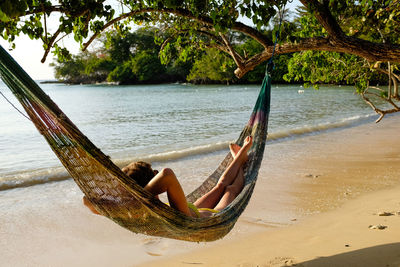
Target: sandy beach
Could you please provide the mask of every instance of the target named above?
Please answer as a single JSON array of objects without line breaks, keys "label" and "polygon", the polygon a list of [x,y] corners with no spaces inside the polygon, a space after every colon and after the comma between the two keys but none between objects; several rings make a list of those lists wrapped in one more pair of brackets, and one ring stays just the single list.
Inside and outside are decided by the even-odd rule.
[{"label": "sandy beach", "polygon": [[[274,161],[272,153],[268,153],[266,164],[275,164],[273,168],[278,179],[290,179],[294,187],[277,189],[284,194],[288,193],[294,197],[296,209],[301,209],[302,218],[293,218],[296,224],[286,227],[262,230],[247,235],[243,233],[235,240],[223,241],[216,245],[146,264],[146,266],[186,266],[193,264],[204,266],[400,266],[400,144],[396,142],[400,126],[400,117],[390,117],[378,124],[373,123],[313,136],[308,136],[295,140],[291,140],[293,146],[300,146],[303,153],[299,155],[287,154],[288,158]],[[258,186],[246,216],[256,216],[257,212],[266,211],[257,207],[262,206],[264,194],[269,193],[265,188],[272,185],[265,184],[262,179]],[[259,175],[268,175],[264,168]],[[254,222],[261,223],[262,219]]]},{"label": "sandy beach", "polygon": [[[318,215],[304,220],[299,224],[277,230],[259,232],[232,242],[225,242],[211,248],[196,251],[155,262],[142,266],[187,266],[191,264],[205,266],[335,266],[400,266],[400,244],[399,240],[400,222],[400,203],[399,199],[400,187],[367,194],[345,204],[337,210]],[[376,226],[388,227],[380,230]],[[379,216],[384,214],[388,216]]]},{"label": "sandy beach", "polygon": [[[190,265],[213,266],[400,266],[400,144],[397,139],[400,128],[400,116],[391,116],[376,124],[372,122],[353,127],[345,128],[268,143],[256,188],[248,207],[230,234],[223,239],[215,242],[198,244],[133,234],[102,217],[91,214],[81,203],[82,194],[71,180],[0,192],[0,239],[1,257],[0,266],[153,266],[186,266]],[[215,153],[209,155],[190,158],[167,164],[173,168],[187,164],[198,166],[201,176],[216,167],[209,163],[218,161],[224,153]],[[186,185],[184,189],[188,192],[197,185]],[[178,176],[186,174],[183,170],[178,170]],[[387,216],[378,216],[385,211]],[[27,198],[26,190],[31,190]]]}]

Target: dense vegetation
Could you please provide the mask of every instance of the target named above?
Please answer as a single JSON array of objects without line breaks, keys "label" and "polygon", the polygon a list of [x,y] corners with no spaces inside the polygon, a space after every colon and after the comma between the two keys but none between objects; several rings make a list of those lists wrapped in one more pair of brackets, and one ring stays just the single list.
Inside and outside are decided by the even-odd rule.
[{"label": "dense vegetation", "polygon": [[[211,74],[204,71],[203,65],[220,62],[218,79],[228,82],[228,70],[234,68],[235,77],[240,78],[246,75],[259,77],[249,72],[271,57],[277,23],[271,23],[276,17],[278,8],[282,9],[287,0],[270,1],[236,0],[221,1],[217,0],[200,1],[186,0],[138,0],[132,1],[110,0],[5,0],[0,3],[0,35],[12,44],[17,35],[24,34],[43,42],[44,50],[43,62],[51,51],[63,61],[71,57],[67,50],[58,44],[64,36],[70,34],[86,48],[105,30],[111,28],[123,36],[130,32],[130,23],[156,25],[160,31],[156,34],[156,40],[161,52],[157,55],[162,65],[158,64],[155,53],[150,52],[136,53],[122,64],[106,54],[102,63],[92,65],[98,71],[93,74],[117,80],[131,82],[145,82],[150,75],[144,74],[130,74],[128,70],[145,71],[152,66],[160,78],[167,80],[175,74],[199,80],[209,79]],[[282,30],[284,36],[276,48],[276,55],[288,54],[291,58],[287,64],[288,73],[284,76],[286,80],[301,81],[308,81],[314,84],[322,82],[346,82],[355,84],[358,91],[367,103],[382,116],[388,113],[400,111],[397,104],[400,98],[398,92],[400,52],[399,40],[400,24],[400,0],[346,0],[342,1],[324,0],[299,0],[303,9],[297,22],[284,22]],[[370,81],[379,79],[383,73],[390,82],[388,88],[372,87]],[[370,98],[371,96],[381,98],[392,106],[388,109],[378,109]],[[198,75],[177,73],[171,70],[190,63],[190,70]],[[47,21],[55,14],[60,17],[50,31]],[[84,62],[92,58],[90,54],[80,56]],[[110,73],[108,68],[112,68],[112,64],[104,64],[109,60],[117,66]],[[255,42],[261,48],[256,53],[251,42]],[[226,60],[215,48],[231,58]],[[251,23],[243,23],[241,18],[247,18]],[[206,57],[217,57],[215,61]],[[85,73],[91,73],[85,66]]]},{"label": "dense vegetation", "polygon": [[[67,83],[88,83],[115,82],[121,84],[162,83],[174,82],[209,83],[222,83],[226,84],[239,83],[258,83],[264,78],[265,66],[261,65],[254,70],[245,75],[241,80],[234,75],[235,64],[231,57],[216,49],[192,51],[187,54],[183,54],[178,51],[171,51],[167,61],[162,61],[159,55],[161,46],[157,42],[157,29],[150,27],[144,27],[134,31],[126,33],[122,36],[113,31],[108,32],[100,39],[101,45],[94,51],[90,52],[86,51],[73,56],[68,60],[59,60],[54,65],[56,78]],[[283,76],[287,71],[288,61],[291,56],[281,55],[275,58],[276,66],[273,76],[275,82],[285,82]],[[263,48],[251,39],[242,36],[240,46],[252,55],[257,53]]]}]

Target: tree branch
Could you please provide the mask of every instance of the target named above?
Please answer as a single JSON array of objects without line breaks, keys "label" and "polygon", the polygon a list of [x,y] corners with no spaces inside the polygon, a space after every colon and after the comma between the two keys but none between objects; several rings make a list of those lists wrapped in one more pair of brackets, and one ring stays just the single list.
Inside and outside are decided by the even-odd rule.
[{"label": "tree branch", "polygon": [[[383,61],[400,62],[400,46],[396,45],[380,44],[371,42],[361,39],[349,37],[345,37],[345,40],[340,40],[329,37],[325,38],[315,37],[302,40],[296,43],[287,43],[276,46],[275,54],[283,54],[308,50],[313,50],[335,52],[353,54],[364,58],[370,61]],[[262,52],[254,56],[243,63],[243,69],[239,68],[235,70],[235,74],[239,78],[243,77],[244,74],[271,57],[274,46],[270,46]]]},{"label": "tree branch", "polygon": [[333,39],[339,38],[339,39],[344,37],[345,35],[338,23],[331,13],[328,6],[329,2],[330,1],[324,1],[324,3],[321,3],[317,0],[300,0],[301,3],[309,10],[321,24],[322,26],[328,33]]},{"label": "tree branch", "polygon": [[242,64],[243,59],[241,57],[233,48],[229,41],[224,34],[220,33],[219,34],[228,49],[229,53],[234,60],[236,64],[239,68],[240,70],[243,66],[243,62]]},{"label": "tree branch", "polygon": [[[206,25],[213,26],[213,21],[211,18],[203,16],[196,16],[192,13],[186,10],[182,9],[172,9],[164,8],[166,9],[146,8],[142,8],[144,9],[136,10],[123,14],[118,17],[111,20],[104,25],[101,30],[93,34],[93,36],[83,46],[83,50],[87,49],[87,48],[100,33],[109,27],[117,22],[127,18],[133,16],[144,13],[164,13],[171,14],[191,19]],[[243,33],[249,36],[257,41],[266,48],[273,42],[265,35],[255,29],[244,24],[240,22],[235,22],[233,26],[232,25],[232,30],[238,31]]]},{"label": "tree branch", "polygon": [[[27,12],[22,16],[21,17],[35,14],[44,13],[48,13],[57,12],[71,16],[76,17],[83,16],[86,12],[91,11],[86,7],[79,10],[73,11],[72,11],[69,9],[65,8],[61,5],[55,5],[53,6],[47,6],[42,8],[40,7],[34,8],[31,10]],[[18,17],[13,17],[13,19],[16,19]]]},{"label": "tree branch", "polygon": [[[335,47],[331,44],[328,38],[315,37],[315,38],[304,39],[297,43],[293,43],[277,44],[275,50],[275,55],[296,52],[307,50],[330,50],[334,51]],[[252,70],[257,66],[263,62],[269,59],[272,55],[273,49],[273,44],[266,49],[262,52],[253,56],[243,63],[243,67],[235,69],[235,75],[239,78],[243,77],[246,73]]]},{"label": "tree branch", "polygon": [[[386,91],[378,87],[370,86],[368,82],[367,88],[360,94],[365,102],[378,114],[380,114],[380,116],[376,121],[376,123],[380,122],[386,114],[395,113],[400,111],[400,108],[393,101],[391,97],[389,98],[384,97],[375,93],[369,92],[368,89],[374,89],[378,91],[384,92]],[[376,97],[381,99],[387,102],[393,106],[393,108],[384,110],[377,108],[375,104],[367,97],[366,98],[366,94],[369,94]]]},{"label": "tree branch", "polygon": [[42,63],[44,63],[46,59],[49,52],[53,45],[55,40],[60,33],[61,33],[61,29],[59,27],[58,29],[54,34],[47,45],[47,47],[43,56],[41,60]]},{"label": "tree branch", "polygon": [[[399,91],[399,86],[400,76],[393,72],[391,72],[391,79],[393,83],[393,87],[394,87],[392,98],[399,100],[400,100]],[[389,76],[389,72],[386,70],[379,67],[380,63],[376,64],[375,63],[374,69]]]}]

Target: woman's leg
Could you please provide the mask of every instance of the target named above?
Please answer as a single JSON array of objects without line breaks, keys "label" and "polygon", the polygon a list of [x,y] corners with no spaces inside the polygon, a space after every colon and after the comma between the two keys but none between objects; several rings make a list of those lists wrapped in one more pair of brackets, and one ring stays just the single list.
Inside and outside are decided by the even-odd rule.
[{"label": "woman's leg", "polygon": [[170,206],[178,210],[187,215],[191,216],[191,213],[188,207],[186,198],[184,194],[183,190],[180,184],[173,171],[169,168],[165,168],[158,173],[144,188],[144,189],[148,191],[154,195],[158,195],[162,193],[166,192]]},{"label": "woman's leg", "polygon": [[[236,189],[240,183],[244,183],[243,169],[242,166],[246,162],[248,157],[247,153],[250,148],[252,144],[252,139],[249,135],[245,140],[243,147],[238,151],[233,160],[221,176],[215,187],[214,187],[207,193],[197,200],[195,201],[194,205],[199,208],[213,208],[217,206],[221,200],[228,186],[235,184]],[[231,201],[240,193],[242,186],[239,192],[235,195]],[[227,196],[226,199],[230,199],[232,198]],[[235,152],[233,150],[231,147],[231,152]],[[239,179],[236,183],[237,177]],[[222,202],[226,204],[226,201]]]},{"label": "woman's leg", "polygon": [[222,210],[232,202],[242,190],[244,185],[244,172],[242,167],[241,167],[233,183],[225,188],[223,195],[220,200],[214,208],[216,210]]},{"label": "woman's leg", "polygon": [[[144,188],[151,193],[156,196],[162,193],[167,192],[168,199],[170,206],[190,216],[191,214],[187,204],[186,198],[183,191],[181,186],[174,173],[171,169],[166,168],[159,172],[157,174]],[[90,201],[84,195],[83,199],[83,203],[95,214],[100,214],[94,207]]]}]

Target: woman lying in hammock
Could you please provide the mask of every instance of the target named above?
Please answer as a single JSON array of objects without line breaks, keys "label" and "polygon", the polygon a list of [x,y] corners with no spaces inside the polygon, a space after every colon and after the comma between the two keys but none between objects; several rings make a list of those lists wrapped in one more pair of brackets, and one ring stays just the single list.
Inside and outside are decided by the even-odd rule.
[{"label": "woman lying in hammock", "polygon": [[[137,182],[141,186],[146,190],[156,196],[162,193],[166,192],[170,206],[189,216],[198,217],[205,217],[210,216],[214,213],[223,209],[231,203],[242,190],[244,185],[244,177],[243,166],[248,158],[247,154],[252,145],[252,136],[247,136],[242,147],[235,144],[230,145],[230,151],[233,157],[233,160],[224,172],[215,186],[207,193],[198,199],[193,204],[187,202],[185,195],[179,182],[173,171],[168,168],[163,169],[159,172],[151,168],[151,165],[145,162],[134,162],[123,168],[122,171]],[[83,202],[94,214],[99,214],[86,197],[83,197]]]}]

